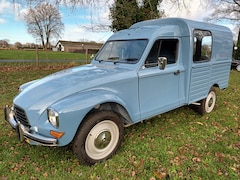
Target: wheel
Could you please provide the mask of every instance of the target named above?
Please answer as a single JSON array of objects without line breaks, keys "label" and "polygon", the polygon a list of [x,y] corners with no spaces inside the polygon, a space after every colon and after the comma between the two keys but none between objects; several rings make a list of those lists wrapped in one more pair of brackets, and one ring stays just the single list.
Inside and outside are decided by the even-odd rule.
[{"label": "wheel", "polygon": [[80,127],[74,139],[73,144],[73,150],[75,154],[81,163],[88,165],[92,165],[96,163],[101,162],[109,158],[116,152],[120,145],[123,135],[123,125],[118,115],[111,111],[96,111],[89,115],[84,121]]},{"label": "wheel", "polygon": [[240,72],[240,64],[236,66],[236,70]]},{"label": "wheel", "polygon": [[201,104],[198,109],[199,114],[204,115],[204,114],[212,112],[213,108],[214,109],[216,102],[216,92],[214,88],[212,87],[209,92],[207,97],[201,101],[200,102]]}]

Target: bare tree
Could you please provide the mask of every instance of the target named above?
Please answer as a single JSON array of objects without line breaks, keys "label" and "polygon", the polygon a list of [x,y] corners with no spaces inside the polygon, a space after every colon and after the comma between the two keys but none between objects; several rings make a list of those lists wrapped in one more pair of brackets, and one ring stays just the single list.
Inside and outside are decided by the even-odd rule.
[{"label": "bare tree", "polygon": [[3,39],[1,40],[0,41],[0,47],[5,48],[9,47],[9,40],[7,39]]},{"label": "bare tree", "polygon": [[22,46],[23,45],[19,42],[15,42],[14,44],[15,48],[20,49]]},{"label": "bare tree", "polygon": [[235,58],[239,58],[240,56],[240,27],[239,29],[240,21],[240,0],[215,0],[213,4],[214,6],[213,11],[210,18],[206,19],[209,21],[216,22],[229,22],[234,25],[235,25],[234,34],[233,32],[235,41],[236,40],[234,52]]},{"label": "bare tree", "polygon": [[[110,29],[111,24],[106,24],[106,22],[101,19],[97,19],[96,14],[97,10],[103,8],[100,6],[105,6],[106,9],[107,5],[110,8],[114,2],[114,0],[111,1],[107,0],[51,0],[50,2],[58,7],[60,5],[65,5],[70,8],[74,9],[80,6],[85,6],[90,9],[91,23],[91,25],[88,25],[80,26],[88,30],[93,31],[99,32],[102,31],[109,31]],[[190,1],[192,0],[158,0],[159,3],[165,4],[169,5],[167,7],[177,12],[177,11],[181,11],[182,9],[186,10],[190,9]],[[35,6],[40,3],[46,2],[46,0],[26,0],[20,2],[23,3],[28,4],[29,8]],[[198,0],[202,3],[202,1],[204,5],[206,2],[216,1],[214,0]],[[144,0],[136,0],[136,2],[140,4],[144,2]],[[15,1],[21,1],[19,0],[12,0]],[[147,0],[147,1],[151,2],[148,0]],[[161,10],[164,11],[164,9]]]},{"label": "bare tree", "polygon": [[211,18],[209,18],[209,20],[218,21],[231,21],[234,23],[240,24],[240,0],[215,0],[213,4],[214,8]]},{"label": "bare tree", "polygon": [[[63,4],[70,6],[74,8],[78,6],[87,6],[95,4],[95,5],[99,3],[100,2],[110,2],[107,0],[52,0],[51,2],[56,5]],[[159,3],[163,2],[168,3],[173,5],[177,5],[177,8],[181,9],[183,8],[187,9],[188,8],[189,0],[159,0]],[[26,2],[30,7],[35,6],[44,2],[46,2],[46,0],[25,0],[25,4]],[[13,2],[17,2],[21,0],[13,0]],[[136,0],[139,2],[141,2],[141,0]],[[208,1],[212,1],[214,0],[210,0]],[[199,0],[201,1],[203,0]]]},{"label": "bare tree", "polygon": [[39,5],[38,5],[34,8],[30,8],[28,13],[26,14],[24,18],[26,22],[27,26],[28,33],[30,33],[35,39],[40,40],[44,49],[48,48],[50,45],[50,39],[54,38],[58,38],[61,37],[61,34],[64,29],[64,25],[61,20],[61,16],[57,8],[51,4],[47,3],[43,3]]},{"label": "bare tree", "polygon": [[[73,7],[74,8],[78,6],[87,6],[91,4],[95,4],[103,0],[23,0],[25,1],[17,0],[11,0],[15,3],[16,2],[20,3],[21,1],[21,4],[26,4],[30,7],[34,7],[40,4],[48,2],[52,2],[50,3],[53,4],[57,6],[58,5],[62,4]],[[104,0],[107,1],[109,0]]]}]

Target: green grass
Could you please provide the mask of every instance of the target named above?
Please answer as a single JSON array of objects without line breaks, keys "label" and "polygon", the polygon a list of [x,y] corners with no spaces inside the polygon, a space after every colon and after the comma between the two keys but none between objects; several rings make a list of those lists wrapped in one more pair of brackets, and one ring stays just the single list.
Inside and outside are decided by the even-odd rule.
[{"label": "green grass", "polygon": [[[24,142],[20,143],[17,139],[15,133],[3,119],[3,111],[0,111],[0,178],[5,179],[91,179],[106,179],[113,180],[132,179],[155,180],[165,178],[168,176],[172,179],[214,179],[218,180],[225,179],[238,180],[240,175],[240,158],[239,154],[240,150],[240,73],[235,71],[231,71],[230,82],[228,89],[217,91],[217,106],[210,115],[200,116],[188,107],[183,107],[158,116],[125,129],[124,139],[118,152],[110,159],[100,164],[97,164],[90,167],[81,165],[73,154],[71,149],[71,145],[64,147],[53,147],[31,146]],[[57,65],[42,64],[38,67],[26,64],[16,64],[12,66],[8,64],[0,64],[0,74],[1,80],[0,82],[1,108],[6,104],[11,104],[13,98],[17,93],[17,87],[23,83],[47,75],[70,65],[65,64]],[[73,67],[78,64],[72,64]]]},{"label": "green grass", "polygon": [[[84,60],[86,59],[86,55],[85,54],[77,53],[62,52],[58,52],[48,51],[38,50],[39,60]],[[35,60],[36,58],[36,51],[34,50],[0,50],[0,60]],[[89,60],[90,58],[90,54],[88,58]]]}]

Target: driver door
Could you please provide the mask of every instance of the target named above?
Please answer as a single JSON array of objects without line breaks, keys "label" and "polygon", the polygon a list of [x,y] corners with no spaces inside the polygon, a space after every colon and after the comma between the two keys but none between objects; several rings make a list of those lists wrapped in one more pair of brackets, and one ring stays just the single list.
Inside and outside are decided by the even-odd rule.
[{"label": "driver door", "polygon": [[[179,106],[179,82],[180,72],[177,65],[177,61],[178,57],[177,58],[178,44],[179,39],[161,39],[156,41],[153,45],[151,50],[147,58],[143,67],[139,72],[139,98],[141,115],[141,119],[145,119],[167,111],[175,108]],[[163,57],[167,58],[167,64],[165,68],[161,71],[158,65],[158,61],[159,57]]]}]

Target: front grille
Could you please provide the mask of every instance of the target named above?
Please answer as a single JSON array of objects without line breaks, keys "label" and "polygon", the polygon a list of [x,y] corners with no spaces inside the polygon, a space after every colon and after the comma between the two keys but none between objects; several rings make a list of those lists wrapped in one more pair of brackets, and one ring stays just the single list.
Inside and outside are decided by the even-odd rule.
[{"label": "front grille", "polygon": [[16,106],[14,108],[15,112],[15,116],[18,121],[25,126],[30,127],[26,114],[24,110]]}]

